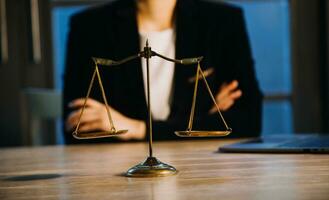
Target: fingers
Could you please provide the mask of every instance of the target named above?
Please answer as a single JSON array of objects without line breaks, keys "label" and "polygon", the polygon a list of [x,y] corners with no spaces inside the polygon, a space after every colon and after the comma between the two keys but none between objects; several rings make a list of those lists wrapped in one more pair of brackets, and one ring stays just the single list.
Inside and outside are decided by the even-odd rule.
[{"label": "fingers", "polygon": [[[222,111],[226,111],[234,105],[235,101],[236,100],[231,99],[227,99],[227,100],[222,102],[218,104],[219,109]],[[216,106],[214,105],[209,111],[210,114],[212,114],[218,111]]]},{"label": "fingers", "polygon": [[[225,111],[232,107],[237,99],[241,97],[242,95],[242,91],[238,89],[238,81],[235,80],[230,83],[224,83],[221,87],[219,92],[216,96],[216,102],[218,106],[221,111]],[[216,112],[217,111],[217,107],[214,105],[209,111],[210,114],[212,114]]]},{"label": "fingers", "polygon": [[231,82],[232,83],[226,84],[224,83],[221,87],[218,95],[217,96],[217,100],[223,99],[224,98],[238,88],[238,81],[235,80]]},{"label": "fingers", "polygon": [[[69,103],[69,107],[76,110],[71,113],[68,117],[66,121],[66,130],[69,131],[73,130],[77,125],[80,117],[81,111],[83,109],[77,109],[78,108],[84,107],[83,106],[85,102],[85,98],[78,98],[80,99],[76,99]],[[93,99],[89,98],[88,98],[84,112],[80,122],[82,124],[95,121],[99,119],[99,112],[97,115],[97,111],[98,113],[100,107],[104,105],[103,104]]]},{"label": "fingers", "polygon": [[[80,99],[76,99],[70,102],[68,106],[69,107],[75,109],[73,108],[78,108],[83,106],[85,102],[85,98],[78,98]],[[89,98],[88,99],[86,103],[86,106],[99,106],[101,103],[93,99]]]},{"label": "fingers", "polygon": [[235,90],[238,86],[238,81],[237,80],[233,80],[232,82],[227,85],[228,90],[230,91]]},{"label": "fingers", "polygon": [[[98,120],[98,116],[96,111],[94,109],[86,107],[80,121],[81,124],[91,122]],[[81,110],[83,109],[78,109],[80,110],[73,111],[68,117],[66,121],[66,127],[68,130],[72,130],[78,123],[81,114]]]},{"label": "fingers", "polygon": [[93,121],[95,122],[90,122],[81,124],[79,128],[79,131],[82,132],[89,132],[94,131],[99,129],[100,125],[99,121]]},{"label": "fingers", "polygon": [[[109,121],[108,116],[105,105],[97,101],[92,99],[88,99],[86,106],[82,115],[81,120],[80,117],[82,109],[85,99],[81,98],[75,100],[71,102],[69,106],[72,108],[79,108],[69,114],[66,121],[66,130],[69,131],[73,130],[77,125],[79,121],[80,120],[80,125],[79,130],[81,129],[83,125],[87,127],[84,128],[90,130],[91,128],[95,128],[95,122],[97,122],[97,126],[98,126],[96,129],[104,130],[108,128],[108,125]],[[117,116],[117,112],[115,112],[115,110],[110,108],[112,113],[113,117]],[[88,124],[91,123],[90,127],[85,124]]]},{"label": "fingers", "polygon": [[232,99],[228,99],[228,100],[222,103],[220,107],[221,107],[221,110],[226,111],[231,107],[232,107],[235,101]]},{"label": "fingers", "polygon": [[234,100],[240,98],[242,95],[242,91],[241,90],[237,90],[229,94],[229,98]]}]

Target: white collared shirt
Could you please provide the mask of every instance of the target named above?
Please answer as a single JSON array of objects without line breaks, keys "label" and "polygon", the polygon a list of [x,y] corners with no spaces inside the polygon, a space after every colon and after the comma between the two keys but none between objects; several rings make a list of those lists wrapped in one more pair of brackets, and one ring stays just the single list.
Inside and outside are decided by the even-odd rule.
[{"label": "white collared shirt", "polygon": [[[174,63],[170,62],[158,57],[153,57],[149,60],[150,74],[150,93],[151,109],[152,115],[154,120],[166,120],[170,113],[170,98],[172,90],[173,81],[174,73]],[[152,49],[158,53],[170,58],[175,58],[175,34],[174,29],[166,29],[166,30],[154,32],[140,32],[140,46],[142,51],[146,43],[147,38],[148,39],[149,45]],[[145,59],[142,59],[142,66],[144,85],[144,90],[147,101],[147,75],[146,64]]]}]

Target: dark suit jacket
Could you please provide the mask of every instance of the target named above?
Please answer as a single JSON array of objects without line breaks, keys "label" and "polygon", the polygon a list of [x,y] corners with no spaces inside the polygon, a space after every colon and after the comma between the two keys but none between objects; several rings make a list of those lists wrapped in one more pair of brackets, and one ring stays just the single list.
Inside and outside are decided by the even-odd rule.
[{"label": "dark suit jacket", "polygon": [[[261,118],[262,96],[255,77],[254,66],[242,12],[239,8],[221,3],[214,3],[198,0],[178,0],[175,12],[176,40],[176,58],[203,56],[202,69],[213,68],[215,73],[206,78],[215,94],[222,84],[236,79],[239,83],[239,88],[243,91],[243,95],[230,110],[223,113],[228,124],[233,130],[232,136],[259,136],[261,129]],[[136,9],[135,1],[129,0],[119,0],[97,8],[93,8],[74,15],[71,19],[71,27],[68,41],[66,65],[64,80],[64,120],[71,110],[66,106],[71,100],[85,96],[94,67],[91,56],[118,60],[137,53],[140,49],[139,37],[136,19]],[[143,85],[143,79],[141,67],[141,60],[135,60],[119,67],[101,67],[101,73],[110,105],[128,117],[144,120],[147,118],[147,108]],[[171,113],[167,121],[153,121],[154,140],[175,139],[174,130],[186,130],[191,104],[194,84],[187,80],[195,75],[196,66],[188,66],[176,65],[175,67],[171,107]],[[208,111],[213,105],[204,85],[200,80],[194,128],[208,130],[224,130],[223,124],[220,120],[218,114],[209,115]],[[96,83],[91,97],[101,101],[101,93]],[[67,143],[73,143],[77,141],[71,137],[71,133],[65,133]]]}]

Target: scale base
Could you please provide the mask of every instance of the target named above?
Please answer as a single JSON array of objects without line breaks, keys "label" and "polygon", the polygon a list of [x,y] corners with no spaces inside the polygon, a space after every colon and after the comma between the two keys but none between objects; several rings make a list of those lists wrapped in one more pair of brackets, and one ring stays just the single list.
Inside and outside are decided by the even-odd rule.
[{"label": "scale base", "polygon": [[161,177],[175,175],[178,171],[173,167],[158,160],[157,158],[153,157],[148,157],[146,160],[139,164],[131,168],[127,171],[126,176],[131,177]]}]

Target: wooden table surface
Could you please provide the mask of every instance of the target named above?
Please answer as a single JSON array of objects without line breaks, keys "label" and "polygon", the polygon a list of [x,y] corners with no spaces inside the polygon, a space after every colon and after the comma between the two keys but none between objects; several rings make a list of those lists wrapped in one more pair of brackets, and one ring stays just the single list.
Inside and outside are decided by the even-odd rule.
[{"label": "wooden table surface", "polygon": [[329,199],[329,155],[297,154],[238,154],[216,153],[218,146],[234,142],[234,140],[216,140],[161,142],[155,143],[154,153],[160,160],[176,167],[180,171],[176,176],[157,178],[127,178],[122,175],[127,169],[145,159],[148,151],[147,143],[131,143],[73,146],[57,146],[30,148],[18,148],[0,149],[0,199],[114,199],[141,199],[145,200],[162,199],[168,200],[187,199],[223,199],[227,200],[234,199],[251,199],[255,200],[278,199]]}]

